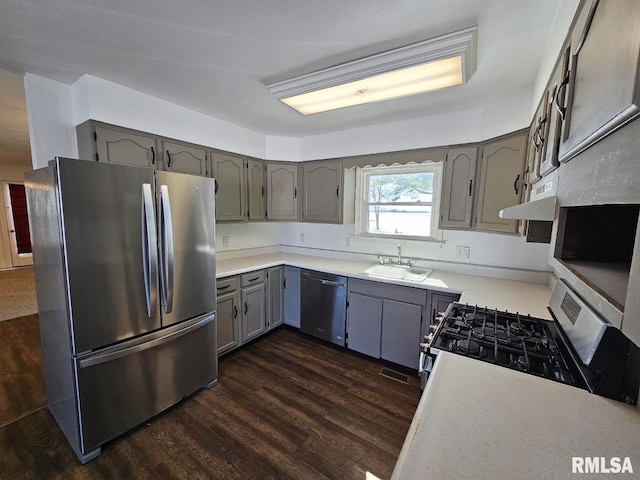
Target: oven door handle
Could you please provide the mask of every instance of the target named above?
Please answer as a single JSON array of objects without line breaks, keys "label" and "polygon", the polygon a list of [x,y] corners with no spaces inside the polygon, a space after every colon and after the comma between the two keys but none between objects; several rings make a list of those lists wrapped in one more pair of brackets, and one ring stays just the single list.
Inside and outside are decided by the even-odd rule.
[{"label": "oven door handle", "polygon": [[426,353],[423,351],[420,352],[419,360],[418,373],[421,374],[424,370],[424,363],[426,359]]}]

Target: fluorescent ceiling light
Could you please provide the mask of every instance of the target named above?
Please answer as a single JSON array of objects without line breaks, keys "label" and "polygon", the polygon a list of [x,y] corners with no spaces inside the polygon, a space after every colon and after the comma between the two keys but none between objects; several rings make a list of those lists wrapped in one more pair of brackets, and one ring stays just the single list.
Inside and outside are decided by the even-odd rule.
[{"label": "fluorescent ceiling light", "polygon": [[465,30],[361,59],[280,82],[268,85],[268,89],[276,98],[305,115],[367,103],[407,96],[466,83],[475,71],[476,63],[476,48],[477,26]]}]

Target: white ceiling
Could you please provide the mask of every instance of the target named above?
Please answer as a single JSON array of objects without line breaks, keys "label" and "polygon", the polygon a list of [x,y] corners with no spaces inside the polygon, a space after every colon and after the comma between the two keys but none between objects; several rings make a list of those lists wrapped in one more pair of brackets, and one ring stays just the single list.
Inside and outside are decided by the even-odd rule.
[{"label": "white ceiling", "polygon": [[[86,73],[109,80],[232,123],[270,135],[305,136],[444,111],[494,98],[532,86],[560,0],[185,0],[3,0],[0,9],[0,68],[16,73],[28,72],[70,84]],[[479,26],[477,71],[467,85],[410,97],[304,117],[270,96],[264,84],[475,25]]]}]

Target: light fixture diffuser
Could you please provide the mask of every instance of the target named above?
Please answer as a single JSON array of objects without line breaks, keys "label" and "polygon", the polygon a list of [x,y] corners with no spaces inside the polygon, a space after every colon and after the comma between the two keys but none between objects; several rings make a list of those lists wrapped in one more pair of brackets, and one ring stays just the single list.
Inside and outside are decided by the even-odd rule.
[{"label": "light fixture diffuser", "polygon": [[283,81],[268,85],[268,89],[276,98],[305,115],[367,103],[402,97],[463,84],[467,82],[475,70],[476,63],[475,58],[477,27],[467,29],[425,41]]}]

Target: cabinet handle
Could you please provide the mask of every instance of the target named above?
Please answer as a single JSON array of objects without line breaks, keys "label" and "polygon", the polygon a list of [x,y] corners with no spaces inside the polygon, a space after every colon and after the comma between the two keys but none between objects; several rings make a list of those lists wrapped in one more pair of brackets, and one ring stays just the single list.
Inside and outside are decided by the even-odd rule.
[{"label": "cabinet handle", "polygon": [[171,168],[171,158],[169,150],[166,151],[167,157],[167,168]]},{"label": "cabinet handle", "polygon": [[469,191],[468,196],[470,196],[471,198],[472,194],[473,180],[474,179],[470,179],[469,184]]},{"label": "cabinet handle", "polygon": [[287,281],[286,276],[283,281],[283,288],[286,289],[286,287]]},{"label": "cabinet handle", "polygon": [[151,148],[150,146],[151,154],[151,161],[152,165],[155,165],[155,151],[153,145]]},{"label": "cabinet handle", "polygon": [[297,197],[297,187],[294,187],[294,199],[298,198]]},{"label": "cabinet handle", "polygon": [[265,193],[265,191],[264,186],[261,186],[261,196],[264,197]]},{"label": "cabinet handle", "polygon": [[520,174],[518,174],[515,179],[514,182],[514,190],[516,195],[518,195],[519,191],[518,186],[518,182],[520,178]]},{"label": "cabinet handle", "polygon": [[559,114],[562,121],[566,120],[565,119],[566,113],[566,106],[560,106],[560,92],[564,92],[569,82],[570,73],[568,69],[564,78],[556,92],[554,100],[555,106]]},{"label": "cabinet handle", "polygon": [[233,317],[234,319],[237,318],[238,312],[237,304],[236,306],[235,303],[233,307],[234,309],[234,315]]},{"label": "cabinet handle", "polygon": [[214,193],[217,194],[218,192],[218,184],[217,180],[214,180],[215,186]]},{"label": "cabinet handle", "polygon": [[336,194],[337,198],[340,198],[339,192],[340,188],[338,185],[336,189]]},{"label": "cabinet handle", "polygon": [[218,292],[219,291],[225,290],[231,287],[231,285],[225,285],[227,286],[217,287]]},{"label": "cabinet handle", "polygon": [[244,314],[246,315],[248,311],[248,305],[246,301],[244,303]]},{"label": "cabinet handle", "polygon": [[250,279],[248,279],[249,282],[253,282],[259,279],[260,277],[258,276]]}]

